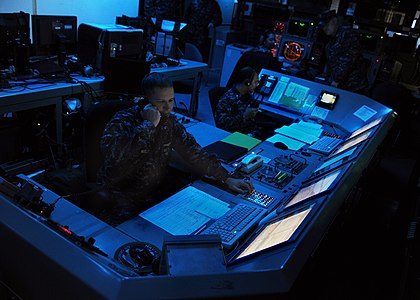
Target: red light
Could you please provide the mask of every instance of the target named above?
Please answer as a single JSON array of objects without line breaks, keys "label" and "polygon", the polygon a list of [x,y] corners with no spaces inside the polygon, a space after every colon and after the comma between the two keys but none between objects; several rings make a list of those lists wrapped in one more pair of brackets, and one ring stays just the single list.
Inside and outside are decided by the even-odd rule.
[{"label": "red light", "polygon": [[67,228],[61,225],[59,225],[59,228],[65,232],[66,233],[70,235],[74,234],[71,232],[73,231],[71,231]]}]

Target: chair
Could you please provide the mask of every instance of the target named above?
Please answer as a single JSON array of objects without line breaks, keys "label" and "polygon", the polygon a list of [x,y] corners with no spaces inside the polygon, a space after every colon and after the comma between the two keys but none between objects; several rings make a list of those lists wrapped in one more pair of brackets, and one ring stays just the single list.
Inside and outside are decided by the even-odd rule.
[{"label": "chair", "polygon": [[86,171],[86,179],[88,183],[96,182],[97,171],[103,162],[103,156],[100,149],[100,140],[106,125],[118,111],[131,107],[135,104],[131,101],[111,100],[106,100],[104,101],[95,103],[89,107],[86,116],[84,128],[84,148]]},{"label": "chair", "polygon": [[[186,41],[185,46],[184,54],[183,58],[190,60],[199,62],[203,62],[203,58],[201,53],[199,49],[193,44]],[[194,80],[192,79],[186,79],[184,80],[178,80],[173,82],[174,86],[174,89],[175,93],[186,94],[192,94],[194,85]]]},{"label": "chair", "polygon": [[221,97],[228,91],[228,88],[226,87],[213,87],[208,90],[208,94],[211,107],[213,114],[214,117],[216,111],[218,102]]},{"label": "chair", "polygon": [[275,71],[281,71],[281,63],[269,53],[266,53],[254,51],[247,51],[241,56],[236,64],[228,81],[226,85],[228,88],[232,87],[236,77],[239,70],[247,66],[252,67],[259,74],[262,68]]}]

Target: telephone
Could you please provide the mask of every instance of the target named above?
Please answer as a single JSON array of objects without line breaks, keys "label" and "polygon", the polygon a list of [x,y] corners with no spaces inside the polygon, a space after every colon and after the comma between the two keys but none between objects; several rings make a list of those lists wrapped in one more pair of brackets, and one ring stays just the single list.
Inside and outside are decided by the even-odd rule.
[{"label": "telephone", "polygon": [[249,154],[251,155],[247,155],[241,162],[242,166],[241,166],[240,170],[245,173],[248,174],[252,172],[258,168],[262,166],[263,162],[262,157],[256,154]]},{"label": "telephone", "polygon": [[259,84],[256,89],[255,92],[260,94],[264,96],[270,96],[274,89],[278,81],[278,78],[274,76],[265,74],[262,74],[259,80]]}]

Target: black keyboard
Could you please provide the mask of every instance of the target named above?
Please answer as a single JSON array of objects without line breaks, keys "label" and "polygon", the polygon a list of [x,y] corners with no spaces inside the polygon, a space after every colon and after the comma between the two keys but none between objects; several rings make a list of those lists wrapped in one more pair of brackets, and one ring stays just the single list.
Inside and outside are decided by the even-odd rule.
[{"label": "black keyboard", "polygon": [[266,210],[264,209],[242,204],[237,204],[223,216],[210,226],[199,234],[217,234],[221,236],[223,246],[230,249],[248,230],[259,222],[265,214]]}]

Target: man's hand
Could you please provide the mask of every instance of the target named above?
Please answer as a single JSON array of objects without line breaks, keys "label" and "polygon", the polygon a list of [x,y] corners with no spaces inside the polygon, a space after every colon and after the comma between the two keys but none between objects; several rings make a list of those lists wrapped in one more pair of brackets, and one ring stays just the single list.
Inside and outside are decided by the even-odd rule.
[{"label": "man's hand", "polygon": [[246,181],[242,179],[238,179],[230,177],[225,181],[225,182],[230,189],[235,192],[243,194],[250,192],[253,190],[254,190],[252,183],[250,181]]},{"label": "man's hand", "polygon": [[245,111],[244,112],[244,118],[247,119],[254,119],[256,116],[258,112],[258,108],[255,108],[247,107]]},{"label": "man's hand", "polygon": [[161,117],[159,110],[158,110],[153,106],[151,104],[147,104],[144,108],[141,114],[144,119],[147,120],[151,121],[154,125],[156,127],[157,127],[160,121]]}]

